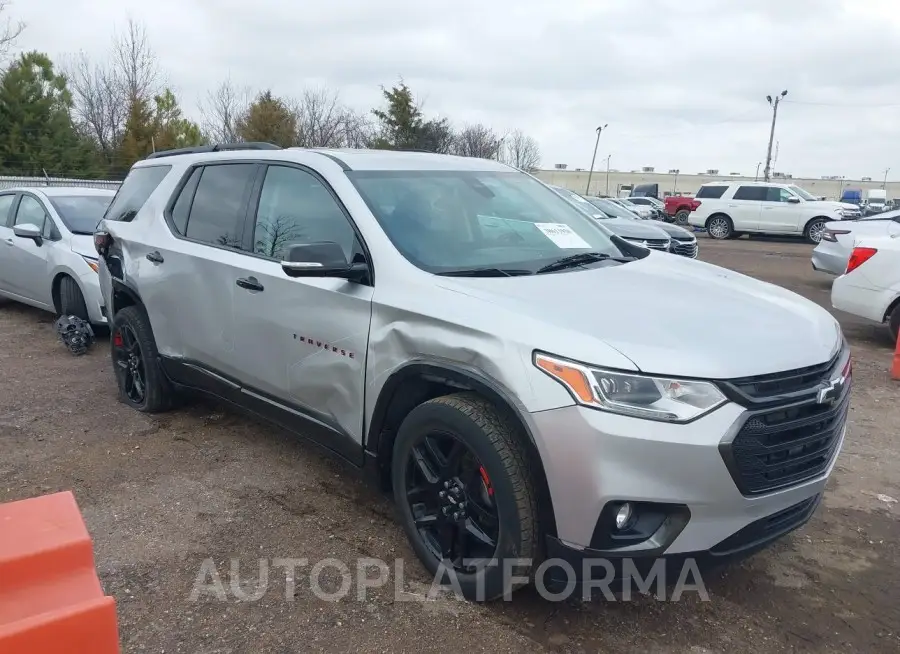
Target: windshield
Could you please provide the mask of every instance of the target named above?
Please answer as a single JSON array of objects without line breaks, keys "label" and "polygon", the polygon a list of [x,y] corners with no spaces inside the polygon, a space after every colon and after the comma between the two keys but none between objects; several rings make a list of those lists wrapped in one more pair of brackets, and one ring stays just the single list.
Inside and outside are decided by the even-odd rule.
[{"label": "windshield", "polygon": [[604,230],[540,182],[525,174],[513,171],[420,171],[352,171],[347,174],[392,243],[410,262],[422,269],[436,274],[487,268],[509,270],[521,274],[535,272],[549,263],[581,252],[596,252],[612,257],[624,256]]},{"label": "windshield", "polygon": [[787,188],[793,191],[796,195],[800,196],[803,200],[808,201],[816,201],[819,199],[812,195],[803,189],[795,185],[792,185]]},{"label": "windshield", "polygon": [[589,202],[605,213],[613,217],[622,218],[635,219],[639,217],[632,212],[616,203],[607,199],[601,198],[589,198]]},{"label": "windshield", "polygon": [[92,234],[97,224],[110,204],[113,197],[112,193],[108,195],[50,196],[50,201],[68,230],[76,234]]}]

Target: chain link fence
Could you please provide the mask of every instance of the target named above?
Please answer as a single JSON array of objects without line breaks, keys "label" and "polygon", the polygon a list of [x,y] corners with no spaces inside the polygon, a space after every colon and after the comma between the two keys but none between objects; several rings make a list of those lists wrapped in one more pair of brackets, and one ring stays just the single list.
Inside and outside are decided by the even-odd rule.
[{"label": "chain link fence", "polygon": [[109,180],[94,180],[70,178],[52,177],[0,176],[0,190],[17,187],[54,187],[67,186],[116,190],[122,182]]}]

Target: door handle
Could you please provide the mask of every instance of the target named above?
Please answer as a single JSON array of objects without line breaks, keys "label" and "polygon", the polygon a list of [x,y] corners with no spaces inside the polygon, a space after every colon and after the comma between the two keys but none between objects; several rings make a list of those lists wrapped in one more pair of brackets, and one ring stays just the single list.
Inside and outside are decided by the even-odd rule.
[{"label": "door handle", "polygon": [[263,286],[256,278],[251,276],[247,278],[240,278],[236,280],[236,285],[247,290],[260,292],[264,290]]},{"label": "door handle", "polygon": [[4,240],[4,243],[9,246],[13,246],[14,244],[14,240],[11,238],[9,238]]},{"label": "door handle", "polygon": [[146,255],[146,259],[154,263],[159,264],[164,262],[164,258],[162,256],[157,250]]}]

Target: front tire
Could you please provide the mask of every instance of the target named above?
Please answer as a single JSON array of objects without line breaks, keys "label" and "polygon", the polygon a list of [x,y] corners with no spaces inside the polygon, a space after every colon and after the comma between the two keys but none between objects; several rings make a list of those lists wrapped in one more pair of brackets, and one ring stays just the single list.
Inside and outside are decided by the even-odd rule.
[{"label": "front tire", "polygon": [[59,302],[60,314],[63,316],[75,316],[85,321],[89,321],[89,316],[83,295],[79,287],[73,278],[65,275],[60,281],[59,288]]},{"label": "front tire", "polygon": [[725,240],[730,238],[734,232],[734,228],[732,220],[727,216],[723,214],[718,214],[711,217],[706,223],[707,232],[711,238],[718,240]]},{"label": "front tire", "polygon": [[152,413],[162,412],[172,408],[174,401],[174,392],[159,365],[158,360],[158,352],[147,315],[140,307],[132,305],[124,308],[115,314],[110,330],[111,356],[119,392],[119,397],[122,402],[141,412]]},{"label": "front tire", "polygon": [[394,495],[404,529],[417,556],[434,577],[444,565],[442,584],[453,583],[448,574],[454,574],[464,598],[475,601],[491,601],[527,584],[539,556],[537,495],[526,451],[518,437],[516,425],[489,402],[474,393],[461,393],[431,399],[412,410],[401,425],[394,445],[392,463],[392,482]]},{"label": "front tire", "polygon": [[804,231],[804,237],[806,241],[814,245],[818,245],[821,241],[827,220],[823,218],[818,218],[811,221],[806,227]]}]

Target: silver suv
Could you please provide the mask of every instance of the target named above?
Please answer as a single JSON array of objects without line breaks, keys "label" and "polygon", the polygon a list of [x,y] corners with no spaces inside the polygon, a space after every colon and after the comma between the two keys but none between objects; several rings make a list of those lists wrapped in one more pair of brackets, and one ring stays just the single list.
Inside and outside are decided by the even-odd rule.
[{"label": "silver suv", "polygon": [[612,235],[529,175],[492,161],[413,152],[283,149],[258,143],[160,153],[133,166],[95,234],[103,293],[112,318],[111,352],[122,401],[141,412],[165,411],[185,391],[198,391],[227,401],[320,443],[373,475],[392,494],[413,549],[431,573],[455,578],[467,598],[492,599],[532,580],[551,586],[591,580],[600,560],[615,566],[692,558],[716,563],[752,552],[806,522],[815,510],[844,438],[850,390],[850,354],[838,324],[827,311],[791,292],[708,264],[649,250]]}]

